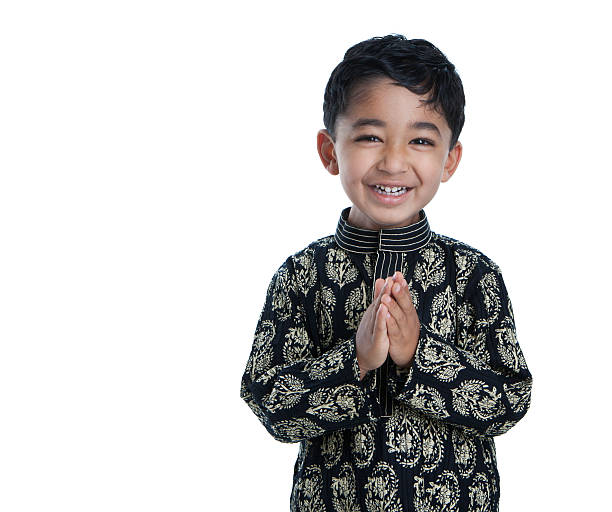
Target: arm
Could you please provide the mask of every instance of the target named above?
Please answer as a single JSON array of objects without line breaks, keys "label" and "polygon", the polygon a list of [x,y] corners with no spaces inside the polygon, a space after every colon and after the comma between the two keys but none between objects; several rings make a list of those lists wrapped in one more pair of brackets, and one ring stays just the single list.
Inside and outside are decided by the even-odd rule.
[{"label": "arm", "polygon": [[396,399],[404,402],[425,415],[466,428],[478,434],[492,436],[504,433],[517,423],[526,413],[530,403],[532,379],[517,341],[512,306],[499,268],[494,264],[489,266],[482,264],[475,271],[456,312],[458,316],[456,342],[452,343],[435,331],[435,326],[442,325],[433,313],[429,326],[422,322],[418,342],[411,365],[402,379]]},{"label": "arm", "polygon": [[268,288],[266,300],[257,324],[253,346],[241,384],[241,396],[275,439],[285,442],[296,442],[321,435],[327,431],[349,428],[355,425],[372,421],[377,406],[373,395],[371,379],[360,380],[360,373],[356,354],[355,335],[343,340],[338,340],[331,349],[322,354],[318,354],[306,320],[306,313],[296,280],[291,256],[281,266],[274,275]]}]

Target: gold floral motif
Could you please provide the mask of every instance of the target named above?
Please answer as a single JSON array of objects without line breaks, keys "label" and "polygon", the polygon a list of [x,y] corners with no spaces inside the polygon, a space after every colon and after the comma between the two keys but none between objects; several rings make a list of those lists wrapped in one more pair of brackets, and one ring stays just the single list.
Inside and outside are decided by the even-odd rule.
[{"label": "gold floral motif", "polygon": [[351,451],[356,465],[361,468],[365,467],[370,464],[374,454],[375,446],[374,438],[375,426],[373,423],[367,423],[356,426],[352,429],[351,438]]},{"label": "gold floral motif", "polygon": [[417,428],[418,422],[410,409],[397,402],[394,407],[392,417],[387,421],[385,426],[387,438],[386,442],[389,452],[394,454],[395,458],[400,465],[404,467],[415,467],[419,460],[421,455],[421,434]]},{"label": "gold floral motif", "polygon": [[516,372],[527,368],[525,360],[517,341],[513,319],[509,317],[505,317],[500,326],[495,331],[497,342],[497,348],[500,355],[505,366]]},{"label": "gold floral motif", "polygon": [[464,478],[469,477],[475,468],[476,456],[476,445],[474,439],[470,436],[466,435],[460,428],[454,428],[451,435],[454,455],[460,476]]},{"label": "gold floral motif", "polygon": [[416,361],[420,370],[434,375],[435,377],[444,382],[449,382],[457,378],[460,371],[465,368],[461,363],[455,349],[450,346],[436,340],[429,336],[425,335],[419,343],[421,344],[416,353]]},{"label": "gold floral motif", "polygon": [[484,473],[477,473],[474,477],[472,484],[468,487],[468,491],[470,504],[470,510],[474,512],[495,512],[492,507],[494,490],[488,479]]},{"label": "gold floral motif", "polygon": [[430,310],[431,316],[430,328],[433,332],[446,339],[454,339],[454,335],[455,325],[454,321],[455,311],[455,296],[449,284],[445,289],[435,295],[432,301]]},{"label": "gold floral motif", "polygon": [[443,251],[436,243],[431,242],[424,247],[420,252],[420,261],[416,264],[413,277],[421,286],[424,292],[429,288],[441,284],[444,280],[446,276],[445,261]]},{"label": "gold floral motif", "polygon": [[310,407],[305,412],[326,421],[337,422],[348,420],[357,417],[357,410],[363,407],[363,397],[359,388],[351,384],[345,384],[335,388],[326,388],[320,389],[311,394],[309,398],[309,403]]},{"label": "gold floral motif", "polygon": [[511,407],[513,411],[518,413],[522,412],[528,408],[530,404],[532,383],[530,379],[527,381],[521,381],[514,383],[504,383],[504,390],[508,398]]},{"label": "gold floral motif", "polygon": [[273,279],[274,285],[272,293],[271,307],[278,321],[285,321],[292,315],[291,302],[289,295],[289,291],[293,291],[293,284],[290,279],[288,270],[285,266],[281,266],[277,271]]},{"label": "gold floral motif", "polygon": [[420,421],[421,423],[420,430],[422,446],[422,453],[423,461],[422,466],[423,472],[431,472],[438,468],[443,459],[445,451],[445,444],[447,437],[446,428],[437,420],[423,416],[421,416]]},{"label": "gold floral motif", "polygon": [[307,332],[305,328],[301,326],[297,327],[293,327],[289,328],[287,333],[285,336],[285,343],[282,349],[284,359],[286,363],[292,363],[305,358],[309,355],[309,350],[310,340]]},{"label": "gold floral motif", "polygon": [[399,497],[399,485],[397,476],[394,470],[387,462],[382,461],[377,463],[372,472],[365,487],[366,494],[365,501],[368,512],[401,512],[402,509]]},{"label": "gold floral motif", "polygon": [[452,404],[454,409],[460,414],[464,416],[472,416],[483,421],[489,420],[505,413],[505,408],[501,399],[501,395],[495,387],[477,379],[464,380],[457,388],[451,389],[452,395]]},{"label": "gold floral motif", "polygon": [[483,319],[479,319],[477,322],[477,327],[487,327],[493,324],[498,318],[501,308],[501,301],[499,293],[499,284],[494,274],[490,272],[484,275],[479,282],[479,287],[483,296],[483,301],[488,317]]},{"label": "gold floral motif", "polygon": [[292,510],[298,510],[301,512],[320,512],[326,509],[321,495],[322,487],[322,476],[321,469],[317,466],[310,466],[305,469],[302,478],[294,488],[291,496],[292,506]]},{"label": "gold floral motif", "polygon": [[437,418],[446,418],[450,415],[447,411],[444,399],[437,389],[423,384],[416,384],[414,392],[410,395],[409,403],[418,410]]},{"label": "gold floral motif", "polygon": [[255,380],[260,373],[262,373],[270,367],[273,355],[271,343],[277,333],[273,322],[269,320],[264,320],[259,323],[255,333],[253,347],[246,369],[252,380]]},{"label": "gold floral motif", "polygon": [[465,289],[470,277],[474,270],[478,261],[476,256],[473,251],[469,251],[459,248],[455,252],[455,257],[457,292],[460,296],[463,296]]},{"label": "gold floral motif", "polygon": [[341,288],[346,285],[355,281],[358,276],[358,270],[350,258],[345,250],[330,248],[327,252],[327,261],[325,264],[326,273],[329,279],[337,284]]},{"label": "gold floral motif", "polygon": [[278,439],[287,442],[294,442],[301,441],[307,438],[311,438],[316,437],[322,434],[324,430],[312,421],[306,418],[293,418],[295,419],[283,420],[272,424],[272,429],[275,433]]},{"label": "gold floral motif", "polygon": [[352,468],[349,463],[344,463],[341,467],[337,477],[332,477],[331,489],[332,491],[332,503],[336,512],[360,512],[360,508],[357,499],[355,476]]},{"label": "gold floral motif", "polygon": [[293,258],[294,266],[294,271],[296,288],[305,296],[307,295],[309,291],[315,284],[317,280],[317,271],[314,259],[314,248],[310,247],[300,252],[295,254]]},{"label": "gold floral motif", "polygon": [[460,490],[457,477],[451,472],[446,470],[441,473],[434,482],[429,482],[429,486],[426,488],[424,479],[415,475],[415,483],[414,503],[416,512],[452,512],[456,510],[460,495]]},{"label": "gold floral motif", "polygon": [[279,376],[271,392],[264,398],[263,402],[266,408],[271,412],[275,412],[281,409],[288,409],[296,405],[307,390],[301,380],[293,375],[288,374]]},{"label": "gold floral motif", "polygon": [[344,311],[345,309],[345,325],[349,331],[357,331],[358,327],[363,315],[369,304],[368,295],[368,290],[365,282],[363,280],[360,285],[352,290],[349,294],[345,302]]},{"label": "gold floral motif", "polygon": [[323,457],[325,467],[330,468],[336,464],[337,464],[341,457],[343,446],[343,431],[333,431],[324,436],[321,445],[321,453]]}]

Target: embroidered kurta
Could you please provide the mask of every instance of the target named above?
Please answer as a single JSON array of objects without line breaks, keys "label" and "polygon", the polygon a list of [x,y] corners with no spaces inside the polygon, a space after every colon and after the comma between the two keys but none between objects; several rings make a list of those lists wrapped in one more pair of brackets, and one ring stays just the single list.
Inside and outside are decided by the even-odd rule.
[{"label": "embroidered kurta", "polygon": [[[430,512],[469,511],[497,511],[499,500],[499,482],[493,437],[507,431],[525,415],[530,403],[532,378],[517,340],[512,307],[499,267],[483,253],[465,243],[431,231],[424,209],[419,212],[419,222],[407,227],[376,230],[357,228],[347,223],[350,207],[342,210],[335,234],[318,239],[286,259],[273,275],[255,331],[254,341],[241,384],[241,396],[272,436],[282,442],[300,442],[290,499],[291,511],[407,511]],[[373,298],[373,282],[391,275],[398,269],[405,277],[422,327],[414,357],[409,369],[397,368],[390,359],[360,380],[355,341],[360,319]]]}]

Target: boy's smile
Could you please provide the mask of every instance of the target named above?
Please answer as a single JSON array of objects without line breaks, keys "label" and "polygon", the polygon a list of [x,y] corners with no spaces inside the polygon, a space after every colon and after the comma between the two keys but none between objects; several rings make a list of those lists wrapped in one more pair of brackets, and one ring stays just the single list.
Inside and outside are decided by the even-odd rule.
[{"label": "boy's smile", "polygon": [[332,175],[339,174],[342,185],[352,204],[348,222],[357,227],[376,230],[411,225],[419,220],[419,212],[434,196],[441,182],[447,182],[458,167],[463,147],[459,142],[449,151],[451,131],[444,117],[418,101],[426,97],[416,95],[401,85],[397,85],[389,78],[381,78],[370,84],[359,88],[351,97],[347,110],[336,119],[336,139],[335,144],[327,130],[320,130],[317,139],[318,152],[324,165]]}]

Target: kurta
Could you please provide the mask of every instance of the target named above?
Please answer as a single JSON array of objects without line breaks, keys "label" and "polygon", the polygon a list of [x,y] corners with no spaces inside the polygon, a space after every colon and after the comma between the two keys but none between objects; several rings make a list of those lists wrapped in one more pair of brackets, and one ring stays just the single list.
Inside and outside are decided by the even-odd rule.
[{"label": "kurta", "polygon": [[[532,378],[517,340],[512,306],[499,268],[490,258],[471,246],[431,230],[424,209],[419,212],[419,221],[408,227],[375,230],[361,229],[348,224],[349,206],[342,210],[335,234],[318,239],[286,259],[272,277],[255,332],[254,341],[241,384],[241,396],[275,439],[284,442],[300,442],[290,499],[291,511],[482,512],[499,510],[499,481],[493,437],[508,431],[525,415],[530,403]],[[419,318],[420,334],[414,358],[408,369],[397,368],[390,359],[360,380],[356,351],[356,334],[362,315],[372,301],[374,280],[392,275],[397,269],[405,276]]]}]

